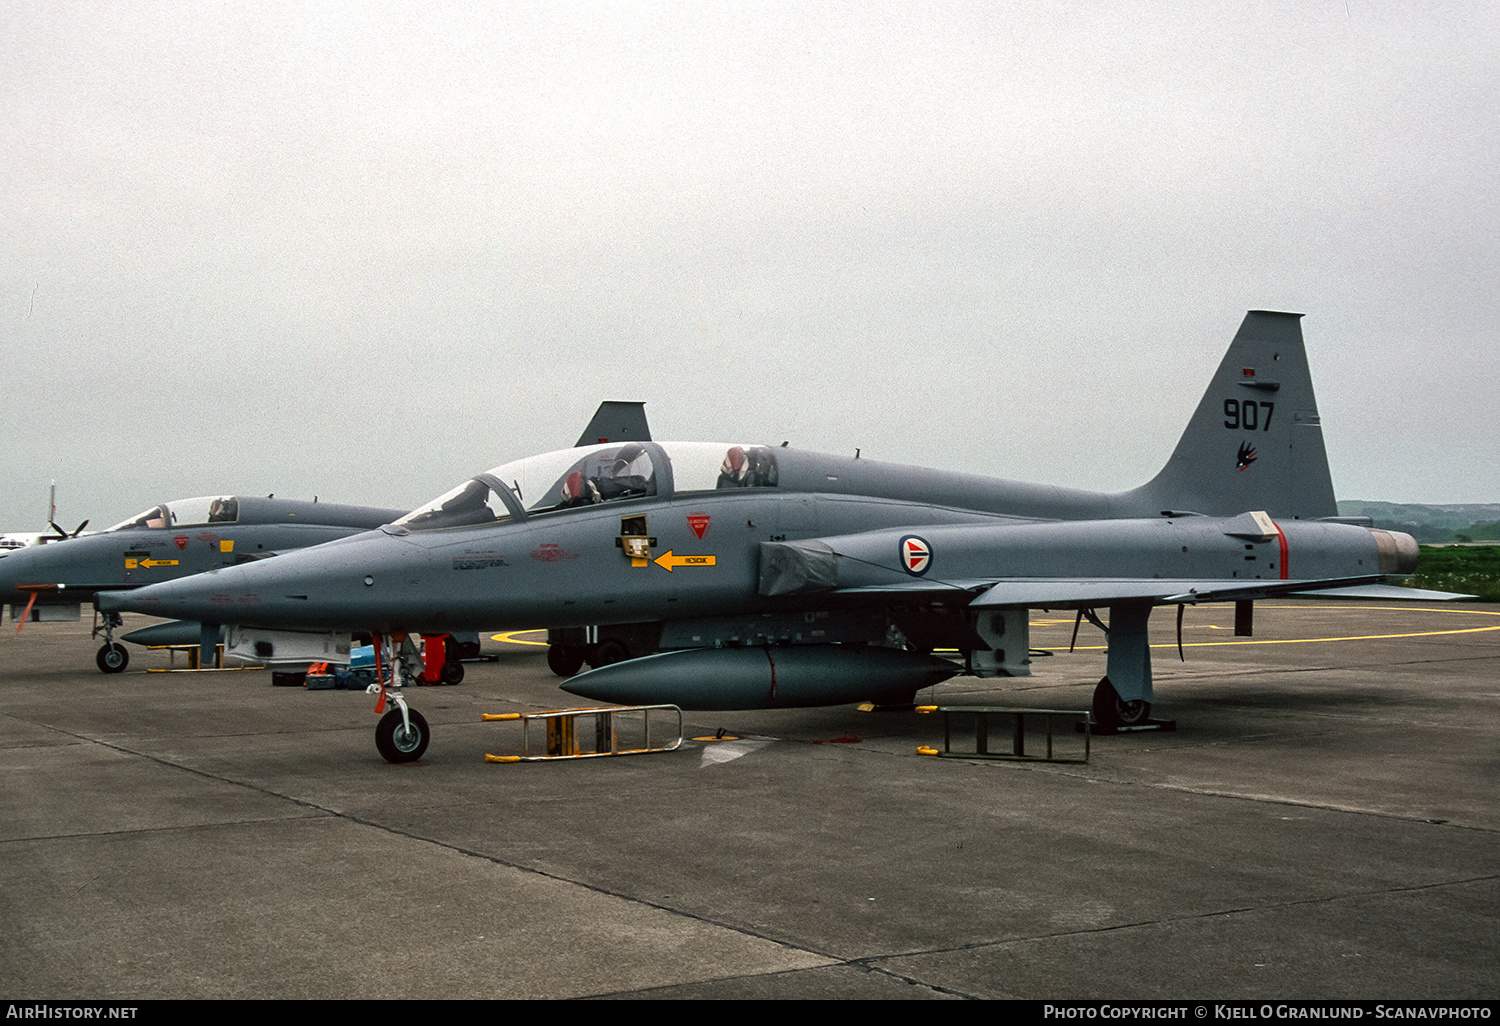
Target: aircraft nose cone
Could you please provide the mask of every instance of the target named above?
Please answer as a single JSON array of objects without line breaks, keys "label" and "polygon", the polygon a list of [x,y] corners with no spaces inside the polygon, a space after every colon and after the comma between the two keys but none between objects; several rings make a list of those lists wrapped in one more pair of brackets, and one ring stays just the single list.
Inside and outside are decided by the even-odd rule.
[{"label": "aircraft nose cone", "polygon": [[404,589],[420,584],[427,569],[425,552],[375,531],[360,535],[174,581],[155,584],[111,598],[109,608],[201,622],[279,628],[389,630],[407,609],[399,602]]},{"label": "aircraft nose cone", "polygon": [[21,590],[23,586],[48,586],[71,580],[90,580],[99,576],[96,568],[91,576],[88,567],[55,546],[35,546],[14,551],[0,559],[0,602],[23,603],[31,598],[32,590]]},{"label": "aircraft nose cone", "polygon": [[128,611],[179,619],[216,622],[214,612],[227,610],[234,605],[233,596],[246,592],[241,568],[229,567],[212,573],[159,583],[128,591],[100,593],[96,603],[101,611]]}]

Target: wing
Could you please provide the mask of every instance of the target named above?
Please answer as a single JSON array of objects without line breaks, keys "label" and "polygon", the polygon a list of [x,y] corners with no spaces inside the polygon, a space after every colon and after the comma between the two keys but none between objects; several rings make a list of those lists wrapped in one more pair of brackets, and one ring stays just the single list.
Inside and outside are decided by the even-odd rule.
[{"label": "wing", "polygon": [[1392,586],[1388,581],[1412,572],[1415,553],[1394,552],[1387,533],[1349,524],[1313,522],[1274,523],[1262,513],[1231,518],[1197,517],[887,529],[823,538],[761,545],[760,593],[769,596],[822,592],[851,596],[908,596],[924,602],[946,594],[972,607],[1084,608],[1130,602],[1165,604],[1235,601],[1310,594],[1349,598],[1451,599],[1461,596]]}]

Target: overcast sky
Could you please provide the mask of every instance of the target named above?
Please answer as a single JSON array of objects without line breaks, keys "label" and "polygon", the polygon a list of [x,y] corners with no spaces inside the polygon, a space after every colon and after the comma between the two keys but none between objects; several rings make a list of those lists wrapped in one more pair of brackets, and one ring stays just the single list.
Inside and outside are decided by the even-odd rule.
[{"label": "overcast sky", "polygon": [[601,399],[644,400],[657,438],[764,442],[1112,491],[1140,485],[1164,462],[1247,308],[1301,311],[1338,496],[1413,502],[1500,502],[1500,6],[1475,2],[805,3],[67,3],[0,5],[0,343],[6,389],[0,530],[38,530],[54,478],[62,523],[106,526],[160,499],[237,492],[409,507],[496,463],[571,444]]}]

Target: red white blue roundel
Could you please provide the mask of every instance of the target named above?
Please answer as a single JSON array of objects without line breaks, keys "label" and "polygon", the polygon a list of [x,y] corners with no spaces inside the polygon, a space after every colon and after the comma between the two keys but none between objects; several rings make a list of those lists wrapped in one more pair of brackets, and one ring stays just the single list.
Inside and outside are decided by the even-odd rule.
[{"label": "red white blue roundel", "polygon": [[925,574],[931,564],[932,554],[929,544],[922,538],[915,536],[906,536],[900,540],[900,554],[903,567],[908,573],[919,576]]}]

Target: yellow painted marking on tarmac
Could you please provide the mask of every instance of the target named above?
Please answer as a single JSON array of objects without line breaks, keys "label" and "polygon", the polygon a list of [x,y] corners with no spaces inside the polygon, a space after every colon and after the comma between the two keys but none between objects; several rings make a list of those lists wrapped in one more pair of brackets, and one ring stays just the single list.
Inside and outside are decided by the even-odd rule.
[{"label": "yellow painted marking on tarmac", "polygon": [[531,634],[545,634],[544,628],[531,630],[515,631],[499,633],[491,636],[491,640],[503,643],[547,647],[549,643],[545,640],[523,640],[521,636]]},{"label": "yellow painted marking on tarmac", "polygon": [[716,555],[689,555],[680,556],[674,555],[673,550],[669,550],[653,561],[671,573],[676,567],[693,566],[716,566]]},{"label": "yellow painted marking on tarmac", "polygon": [[[1500,623],[1487,626],[1371,635],[1203,642],[1184,642],[1183,647],[1210,647],[1240,645],[1273,645],[1398,639],[1500,631]],[[1348,606],[1319,606],[1323,609],[1399,612],[1500,617],[1500,612],[1468,609],[1433,609],[1401,607]],[[1074,651],[1106,651],[1107,645],[1080,646]],[[1151,644],[1152,648],[1175,649],[1178,645],[1174,642]],[[1290,606],[1271,606],[1266,609],[1285,610],[1296,608]]]}]

